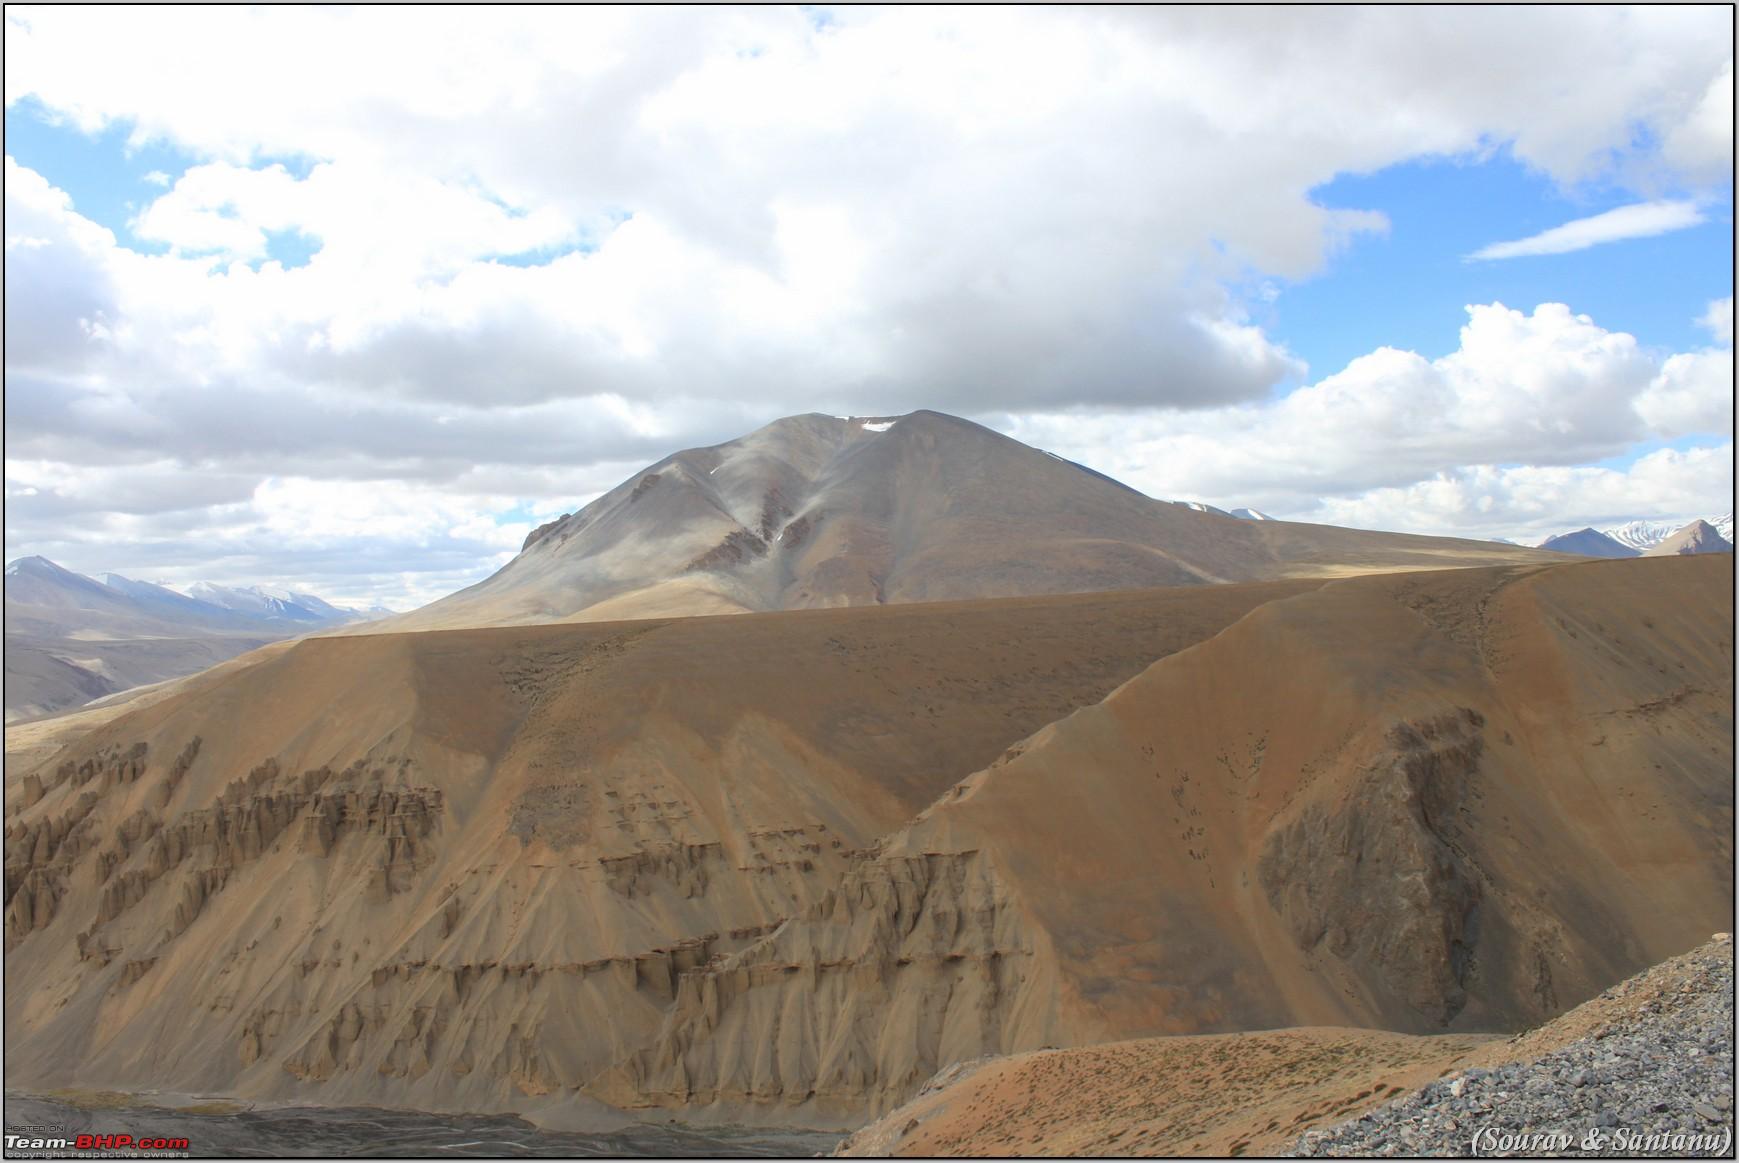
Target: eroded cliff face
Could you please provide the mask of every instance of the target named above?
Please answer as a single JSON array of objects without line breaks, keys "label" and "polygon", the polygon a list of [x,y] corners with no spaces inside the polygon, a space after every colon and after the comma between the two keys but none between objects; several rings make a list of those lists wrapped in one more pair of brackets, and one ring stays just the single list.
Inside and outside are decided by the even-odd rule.
[{"label": "eroded cliff face", "polygon": [[[112,720],[66,753],[8,783],[6,820],[7,1076],[21,1085],[177,1089],[307,1101],[490,1110],[575,1102],[581,1090],[656,1042],[698,970],[744,953],[788,921],[821,914],[869,845],[1023,734],[1103,696],[1158,655],[1207,637],[1264,600],[1309,584],[1220,592],[1192,602],[1171,594],[1034,600],[971,607],[779,616],[758,625],[695,621],[307,641],[190,693]],[[862,1105],[853,1082],[840,1082],[840,1109]],[[791,1089],[807,1068],[790,1067],[773,1090]],[[761,1076],[731,1086],[771,1093]]]},{"label": "eroded cliff face", "polygon": [[718,1106],[736,1109],[810,1105],[820,1114],[849,1118],[896,1103],[945,1064],[1009,1049],[1051,1031],[1052,961],[988,856],[969,851],[862,855],[827,896],[745,950],[686,973],[658,1036],[589,1088],[590,1093],[624,1108]]},{"label": "eroded cliff face", "polygon": [[[1591,651],[1541,610],[1569,605],[1613,628],[1636,617],[1605,579],[1552,571],[1349,582],[1263,607],[1209,642],[1160,662],[1100,703],[1053,724],[947,791],[903,828],[860,856],[831,897],[742,953],[688,974],[657,1038],[588,1089],[615,1104],[689,1109],[712,1104],[776,1120],[795,1106],[886,1110],[910,1095],[932,1069],[980,1056],[1137,1036],[1352,1024],[1421,1033],[1518,1028],[1544,1019],[1703,933],[1732,907],[1726,837],[1730,824],[1731,621],[1718,570],[1650,579],[1674,594],[1672,613],[1651,617],[1651,657]],[[1671,920],[1649,904],[1649,884],[1681,904]],[[1588,791],[1616,778],[1626,790],[1599,804]],[[1624,803],[1645,795],[1651,811],[1626,819]],[[1670,705],[1660,695],[1687,687],[1698,693]],[[1607,681],[1589,686],[1589,666],[1608,666]]]},{"label": "eroded cliff face", "polygon": [[180,1089],[323,1103],[555,1113],[597,1102],[753,1123],[852,1123],[898,1104],[941,1067],[984,1055],[1149,1035],[1314,1025],[1371,1025],[1417,1032],[1514,1028],[1548,1016],[1707,933],[1731,910],[1731,559],[1683,558],[1148,596],[1125,594],[984,607],[898,609],[308,641],[191,696],[124,715],[6,789],[7,1079],[10,1085]]},{"label": "eroded cliff face", "polygon": [[1482,884],[1468,849],[1477,842],[1466,801],[1484,750],[1484,716],[1466,707],[1417,722],[1396,724],[1388,733],[1381,753],[1354,779],[1349,796],[1337,803],[1311,801],[1289,823],[1272,827],[1257,854],[1257,873],[1267,900],[1300,948],[1322,951],[1361,972],[1391,1003],[1385,1015],[1394,1026],[1411,1027],[1421,1021],[1447,1026],[1463,1008],[1477,929]]}]

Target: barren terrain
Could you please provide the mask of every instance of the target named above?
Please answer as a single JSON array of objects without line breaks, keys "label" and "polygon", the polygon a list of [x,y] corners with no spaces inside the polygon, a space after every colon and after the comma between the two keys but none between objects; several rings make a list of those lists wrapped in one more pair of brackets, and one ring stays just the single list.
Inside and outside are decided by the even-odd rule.
[{"label": "barren terrain", "polygon": [[[773,614],[308,639],[241,660],[98,724],[7,784],[7,1076],[10,1086],[175,1090],[291,1102],[515,1112],[569,1126],[617,1110],[693,1120],[849,1127],[900,1104],[949,1063],[1056,1046],[1305,1026],[1477,1035],[1532,1026],[1723,926],[1732,898],[1732,558],[1702,556]],[[1401,1040],[1384,1084],[1404,1085],[1416,1057]],[[1323,1080],[1324,1104],[1365,1085],[1342,1073]]]},{"label": "barren terrain", "polygon": [[[852,1157],[1167,1156],[1272,1156],[1289,1154],[1303,1131],[1341,1125],[1440,1078],[1534,1061],[1583,1040],[1604,1039],[1655,1020],[1657,1012],[1684,1005],[1699,988],[1705,963],[1732,965],[1732,938],[1719,933],[1715,940],[1639,975],[1539,1027],[1514,1037],[1450,1035],[1410,1036],[1365,1030],[1291,1029],[1205,1037],[1165,1037],[1065,1050],[1047,1050],[962,1064],[937,1076],[910,1102],[855,1133],[834,1153]],[[1482,1121],[1470,1112],[1448,1121],[1433,1144],[1459,1154]],[[1542,1127],[1594,1127],[1585,1114],[1581,1121],[1540,1119]],[[1338,1153],[1369,1154],[1384,1144],[1367,1136],[1357,1149]]]}]

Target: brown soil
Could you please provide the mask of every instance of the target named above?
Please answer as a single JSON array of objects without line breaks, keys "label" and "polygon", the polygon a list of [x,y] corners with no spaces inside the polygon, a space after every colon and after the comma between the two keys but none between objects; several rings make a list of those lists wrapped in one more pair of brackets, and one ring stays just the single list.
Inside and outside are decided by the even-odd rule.
[{"label": "brown soil", "polygon": [[1449,1073],[1530,1061],[1579,1039],[1626,1024],[1684,990],[1706,954],[1732,958],[1732,936],[1718,933],[1710,943],[1638,975],[1538,1028],[1508,1038],[1498,1035],[1407,1036],[1374,1031],[1302,1028],[1208,1037],[1168,1037],[991,1058],[942,1072],[912,1101],[851,1135],[834,1154],[853,1157],[1202,1156],[1272,1156],[1285,1153],[1304,1130],[1341,1123]]},{"label": "brown soil", "polygon": [[992,1060],[964,1078],[925,1094],[853,1135],[836,1153],[851,1156],[1271,1156],[1281,1151],[1305,1129],[1338,1122],[1434,1079],[1489,1039],[1478,1035],[1412,1036],[1363,1030],[1300,1028],[1228,1035],[1147,1039],[1077,1049],[1036,1052]]}]

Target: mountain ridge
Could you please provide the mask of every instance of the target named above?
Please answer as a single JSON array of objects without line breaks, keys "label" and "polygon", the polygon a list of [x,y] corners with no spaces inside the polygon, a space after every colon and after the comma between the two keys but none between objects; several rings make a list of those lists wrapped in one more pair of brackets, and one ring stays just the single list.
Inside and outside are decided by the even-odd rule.
[{"label": "mountain ridge", "polygon": [[530,531],[518,556],[482,582],[375,627],[385,631],[859,605],[1241,581],[1552,559],[1485,543],[1236,517],[1200,503],[1156,500],[1108,476],[958,417],[922,410],[901,416],[841,418],[815,413],[783,418],[724,444],[678,451],[644,468],[581,508]]},{"label": "mountain ridge", "polygon": [[1687,555],[1709,553],[1734,553],[1734,545],[1722,536],[1710,522],[1696,519],[1648,550],[1644,556]]},{"label": "mountain ridge", "polygon": [[1539,548],[1552,551],[1574,554],[1579,556],[1616,559],[1640,556],[1639,551],[1591,527],[1552,536],[1541,542]]},{"label": "mountain ridge", "polygon": [[190,593],[108,572],[99,579],[77,573],[38,555],[10,561],[5,570],[6,722],[50,714],[135,687],[187,675],[283,637],[363,621],[371,614],[332,605],[313,595],[195,583]]},{"label": "mountain ridge", "polygon": [[[1708,525],[1713,533],[1731,546],[1733,542],[1733,513],[1729,512],[1713,519],[1694,518],[1689,521],[1637,519],[1620,525],[1597,528],[1589,527],[1550,536],[1539,543],[1539,547],[1587,556],[1618,557],[1641,555],[1699,523]],[[1560,547],[1575,544],[1587,545],[1588,552]],[[1723,551],[1716,549],[1703,550],[1708,552]]]}]

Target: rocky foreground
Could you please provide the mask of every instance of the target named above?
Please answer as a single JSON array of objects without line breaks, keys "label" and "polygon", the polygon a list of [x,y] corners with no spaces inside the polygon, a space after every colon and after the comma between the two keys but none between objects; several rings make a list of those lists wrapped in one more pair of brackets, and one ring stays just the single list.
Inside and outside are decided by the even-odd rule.
[{"label": "rocky foreground", "polygon": [[1626,981],[1548,1025],[1474,1057],[1492,1064],[1468,1068],[1347,1123],[1303,1135],[1296,1146],[1298,1156],[1442,1156],[1510,1154],[1613,1157],[1731,1155],[1734,1121],[1734,960],[1731,936],[1721,933],[1711,943]]},{"label": "rocky foreground", "polygon": [[1731,1154],[1734,1088],[1733,944],[1723,933],[1707,944],[1643,972],[1535,1030],[1508,1039],[1457,1035],[1414,1037],[1369,1030],[1297,1029],[1211,1037],[1159,1038],[978,1060],[943,1071],[909,1103],[853,1134],[835,1152],[843,1156],[1299,1155],[1306,1156],[1627,1155],[1635,1156]]}]

